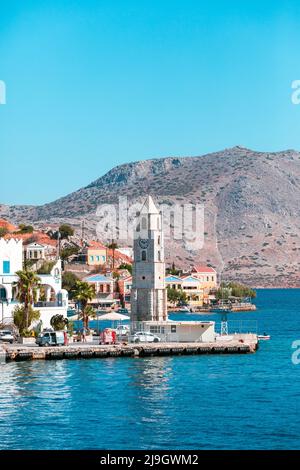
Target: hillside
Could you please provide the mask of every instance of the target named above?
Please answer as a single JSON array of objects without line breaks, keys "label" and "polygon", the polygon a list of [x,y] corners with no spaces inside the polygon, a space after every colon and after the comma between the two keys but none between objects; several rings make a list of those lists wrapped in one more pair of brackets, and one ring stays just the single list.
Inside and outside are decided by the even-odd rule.
[{"label": "hillside", "polygon": [[54,224],[64,221],[79,228],[84,218],[87,232],[95,239],[96,209],[98,204],[117,202],[119,196],[126,195],[132,202],[150,192],[158,202],[171,203],[204,203],[205,219],[205,240],[203,249],[196,251],[187,251],[182,243],[173,241],[168,242],[166,252],[168,261],[174,261],[177,266],[186,266],[198,263],[209,263],[223,272],[223,278],[241,280],[255,286],[300,286],[299,268],[300,264],[300,166],[300,153],[293,150],[271,153],[255,152],[238,146],[219,152],[197,157],[172,157],[135,162],[118,166],[86,187],[44,206],[8,206],[0,205],[0,216],[14,223],[30,222],[38,226]]}]

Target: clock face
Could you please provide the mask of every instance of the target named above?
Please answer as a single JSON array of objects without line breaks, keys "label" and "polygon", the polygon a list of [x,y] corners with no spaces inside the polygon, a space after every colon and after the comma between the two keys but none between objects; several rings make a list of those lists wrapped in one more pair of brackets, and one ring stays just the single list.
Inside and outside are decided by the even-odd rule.
[{"label": "clock face", "polygon": [[147,239],[140,239],[139,242],[139,246],[143,249],[147,249],[147,248],[149,244],[149,240]]}]

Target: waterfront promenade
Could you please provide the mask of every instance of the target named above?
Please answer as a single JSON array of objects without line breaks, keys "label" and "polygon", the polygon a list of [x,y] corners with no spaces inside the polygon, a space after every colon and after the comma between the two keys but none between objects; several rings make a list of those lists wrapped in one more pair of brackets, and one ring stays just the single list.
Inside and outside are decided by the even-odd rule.
[{"label": "waterfront promenade", "polygon": [[102,345],[90,343],[72,343],[68,346],[39,347],[35,345],[23,345],[17,344],[0,346],[0,354],[3,361],[19,361],[23,360],[80,359],[96,358],[117,357],[138,357],[157,356],[216,354],[241,354],[252,353],[256,351],[258,347],[258,343],[257,336],[253,334],[238,334],[232,336],[232,339],[205,343],[192,342],[190,343],[177,343],[173,342],[167,343],[136,343],[109,345]]}]

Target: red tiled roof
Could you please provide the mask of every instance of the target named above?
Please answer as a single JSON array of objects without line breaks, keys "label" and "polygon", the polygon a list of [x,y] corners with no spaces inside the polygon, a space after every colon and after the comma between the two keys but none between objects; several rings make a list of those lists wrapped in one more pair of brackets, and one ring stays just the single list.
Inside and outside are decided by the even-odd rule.
[{"label": "red tiled roof", "polygon": [[[132,264],[133,262],[132,258],[120,252],[116,249],[114,255],[115,261],[120,262],[120,264],[125,263]],[[113,257],[113,251],[112,249],[108,249],[108,255],[109,257]]]},{"label": "red tiled roof", "polygon": [[208,266],[202,265],[198,265],[200,266],[194,266],[192,269],[192,271],[196,271],[198,273],[214,273],[216,272],[214,268]]},{"label": "red tiled roof", "polygon": [[18,230],[17,229],[17,227],[13,225],[8,221],[4,219],[0,219],[0,228],[4,228],[10,232]]},{"label": "red tiled roof", "polygon": [[92,249],[102,249],[106,250],[108,248],[105,246],[100,242],[92,240],[93,241],[87,242],[89,243],[88,250],[89,248]]},{"label": "red tiled roof", "polygon": [[36,231],[35,231],[31,233],[10,233],[8,234],[3,238],[8,239],[22,239],[24,244],[37,243],[42,245],[46,245],[54,247],[58,246],[57,245],[57,241],[52,239],[46,234],[42,232]]}]

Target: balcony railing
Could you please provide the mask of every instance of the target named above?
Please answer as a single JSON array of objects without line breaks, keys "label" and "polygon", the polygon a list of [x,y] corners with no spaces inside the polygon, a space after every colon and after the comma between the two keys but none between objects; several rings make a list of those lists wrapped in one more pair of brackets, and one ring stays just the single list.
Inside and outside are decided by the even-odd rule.
[{"label": "balcony railing", "polygon": [[39,301],[34,303],[34,307],[38,308],[49,307],[61,307],[62,305],[63,304],[56,301]]}]

